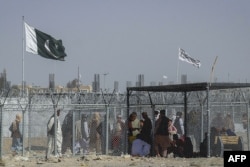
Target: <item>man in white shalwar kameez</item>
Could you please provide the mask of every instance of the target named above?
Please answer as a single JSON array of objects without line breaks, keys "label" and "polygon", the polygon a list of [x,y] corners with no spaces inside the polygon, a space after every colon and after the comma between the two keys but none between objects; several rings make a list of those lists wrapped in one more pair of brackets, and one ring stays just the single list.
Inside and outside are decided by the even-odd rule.
[{"label": "man in white shalwar kameez", "polygon": [[[47,127],[47,132],[48,140],[47,144],[46,159],[49,159],[51,155],[52,149],[54,146],[55,135],[54,134],[55,131],[54,126],[55,115],[53,114],[48,122]],[[56,138],[56,144],[57,150],[54,150],[56,156],[62,157],[61,151],[62,149],[62,133],[60,121],[61,120],[57,119],[57,123]],[[57,117],[61,116],[60,115],[60,109],[58,109],[57,112]]]}]

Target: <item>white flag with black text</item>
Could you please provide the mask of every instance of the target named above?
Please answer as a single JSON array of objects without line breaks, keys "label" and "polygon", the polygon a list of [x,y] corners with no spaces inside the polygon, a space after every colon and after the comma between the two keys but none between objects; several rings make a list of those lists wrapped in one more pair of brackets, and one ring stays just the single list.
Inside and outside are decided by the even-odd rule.
[{"label": "white flag with black text", "polygon": [[188,53],[184,52],[186,51],[180,48],[179,49],[179,59],[183,61],[185,61],[199,68],[201,65],[200,61],[189,56]]}]

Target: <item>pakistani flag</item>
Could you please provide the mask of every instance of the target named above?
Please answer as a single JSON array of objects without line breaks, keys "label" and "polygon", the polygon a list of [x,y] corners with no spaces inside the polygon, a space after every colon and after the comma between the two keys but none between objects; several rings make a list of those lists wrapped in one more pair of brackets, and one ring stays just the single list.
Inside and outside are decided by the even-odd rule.
[{"label": "pakistani flag", "polygon": [[57,40],[55,39],[51,36],[38,30],[33,27],[29,26],[27,23],[23,23],[25,24],[26,40],[26,51],[35,54],[37,54],[45,58],[51,59],[64,61],[64,57],[66,57],[65,49],[62,43],[62,40]]}]

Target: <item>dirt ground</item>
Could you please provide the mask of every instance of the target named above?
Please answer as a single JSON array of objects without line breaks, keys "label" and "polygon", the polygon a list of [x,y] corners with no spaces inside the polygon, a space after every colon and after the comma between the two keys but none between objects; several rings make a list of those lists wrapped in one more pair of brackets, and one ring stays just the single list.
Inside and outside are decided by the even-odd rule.
[{"label": "dirt ground", "polygon": [[60,167],[102,167],[125,167],[129,166],[140,167],[195,167],[220,167],[224,166],[223,158],[212,157],[210,158],[175,158],[171,157],[167,158],[149,157],[132,157],[129,155],[117,156],[113,156],[101,155],[97,156],[93,154],[85,155],[86,156],[80,155],[73,156],[69,154],[65,155],[61,158],[55,158],[55,157],[48,161],[46,161],[43,155],[44,153],[37,154],[37,153],[28,153],[24,156],[16,155],[15,156],[10,154],[8,155],[4,155],[2,159],[2,166],[13,167]]},{"label": "dirt ground", "polygon": [[224,167],[224,162],[223,158],[212,157],[210,158],[173,158],[170,154],[169,158],[148,157],[132,157],[129,155],[118,156],[96,155],[95,152],[90,152],[90,154],[85,156],[79,155],[72,156],[71,152],[68,149],[66,153],[62,158],[53,158],[49,161],[45,161],[45,150],[35,151],[26,151],[24,156],[20,155],[12,155],[10,151],[8,151],[10,146],[6,147],[5,153],[2,157],[2,163],[0,163],[0,166],[13,167],[73,167],[125,167],[129,166],[134,167]]}]

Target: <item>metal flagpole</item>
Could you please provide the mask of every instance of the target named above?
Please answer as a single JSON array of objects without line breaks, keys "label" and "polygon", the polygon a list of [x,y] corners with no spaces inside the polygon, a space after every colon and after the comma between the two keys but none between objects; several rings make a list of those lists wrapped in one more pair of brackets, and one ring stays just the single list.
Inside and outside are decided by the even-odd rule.
[{"label": "metal flagpole", "polygon": [[178,79],[179,75],[178,77],[179,73],[179,59],[180,49],[179,47],[179,51],[177,61],[178,61],[177,64],[177,85],[178,83]]},{"label": "metal flagpole", "polygon": [[22,16],[22,25],[23,35],[22,39],[23,37],[22,42],[22,46],[23,44],[22,51],[22,97],[24,97],[24,16]]}]

